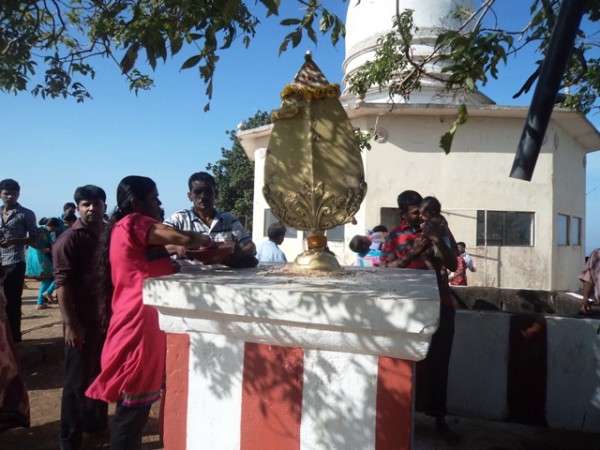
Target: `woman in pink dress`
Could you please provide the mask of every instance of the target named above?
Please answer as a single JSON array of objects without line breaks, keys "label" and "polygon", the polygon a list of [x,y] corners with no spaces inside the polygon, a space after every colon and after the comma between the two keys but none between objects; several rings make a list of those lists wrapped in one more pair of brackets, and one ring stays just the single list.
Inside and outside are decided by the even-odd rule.
[{"label": "woman in pink dress", "polygon": [[141,448],[142,432],[150,411],[151,404],[160,399],[165,373],[166,339],[164,332],[159,329],[157,310],[142,303],[142,285],[144,279],[174,273],[174,266],[165,248],[166,243],[193,248],[211,245],[210,236],[201,233],[180,231],[159,222],[161,211],[156,185],[150,178],[138,176],[128,176],[121,181],[117,189],[117,205],[100,241],[100,270],[104,275],[99,286],[111,286],[111,297],[105,293],[104,298],[111,298],[107,313],[110,318],[101,360],[102,371],[86,391],[86,396],[99,400],[117,403],[110,444],[111,450],[131,450]]}]

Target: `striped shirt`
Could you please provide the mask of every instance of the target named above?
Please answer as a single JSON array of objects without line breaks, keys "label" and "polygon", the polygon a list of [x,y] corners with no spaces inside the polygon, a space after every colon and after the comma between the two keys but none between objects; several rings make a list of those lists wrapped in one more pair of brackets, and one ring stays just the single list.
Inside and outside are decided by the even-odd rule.
[{"label": "striped shirt", "polygon": [[201,218],[191,209],[186,209],[176,212],[164,221],[165,224],[184,231],[195,231],[210,235],[213,239],[217,237],[231,233],[241,245],[251,240],[250,235],[236,217],[232,213],[215,211],[215,216],[210,226],[203,222]]},{"label": "striped shirt", "polygon": [[[39,232],[34,212],[24,207],[17,203],[15,208],[10,211],[8,216],[5,221],[3,214],[0,223],[0,239],[20,239],[28,237],[38,236]],[[0,254],[3,266],[19,263],[25,260],[25,245],[13,245],[6,248],[0,248]]]},{"label": "striped shirt", "polygon": [[[380,261],[385,262],[390,262],[402,258],[413,246],[415,241],[422,233],[420,227],[412,227],[403,219],[399,226],[390,232],[383,246]],[[440,277],[439,270],[435,270],[441,304],[454,307],[451,288],[449,287],[447,278],[443,279]],[[429,269],[424,261],[420,256],[412,261],[405,267],[411,269]],[[451,242],[455,242],[449,229],[448,233],[451,238]],[[454,243],[452,247],[456,251]]]}]

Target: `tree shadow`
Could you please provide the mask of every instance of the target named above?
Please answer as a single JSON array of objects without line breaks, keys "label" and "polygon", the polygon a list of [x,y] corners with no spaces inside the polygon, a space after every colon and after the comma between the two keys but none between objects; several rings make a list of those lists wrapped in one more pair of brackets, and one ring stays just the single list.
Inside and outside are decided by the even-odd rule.
[{"label": "tree shadow", "polygon": [[[308,446],[316,448],[366,448],[374,441],[375,403],[378,355],[407,360],[418,360],[425,357],[430,336],[436,329],[439,316],[439,296],[434,272],[399,269],[359,269],[328,277],[289,276],[271,273],[268,266],[255,269],[210,271],[194,271],[152,280],[146,285],[145,300],[172,318],[177,318],[191,335],[191,354],[200,355],[189,369],[200,375],[214,398],[221,399],[237,395],[232,391],[242,384],[242,402],[257,400],[250,405],[274,437],[283,441],[299,438],[300,424],[315,423],[317,432]],[[150,293],[154,288],[186,302],[181,309],[172,307],[170,300]],[[331,357],[331,352],[351,353],[353,357]],[[304,389],[303,383],[311,384],[311,392]],[[226,336],[226,339],[214,339],[215,335]],[[352,390],[358,392],[353,396],[345,395]]]}]

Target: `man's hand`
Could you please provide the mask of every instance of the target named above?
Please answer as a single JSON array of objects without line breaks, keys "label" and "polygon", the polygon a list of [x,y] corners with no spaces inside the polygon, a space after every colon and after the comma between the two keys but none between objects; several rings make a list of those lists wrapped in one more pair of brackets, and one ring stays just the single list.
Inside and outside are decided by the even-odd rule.
[{"label": "man's hand", "polygon": [[7,248],[13,245],[14,245],[11,239],[5,238],[1,240],[0,241],[0,247],[3,248]]},{"label": "man's hand", "polygon": [[414,241],[411,251],[413,255],[419,255],[425,251],[430,247],[432,240],[427,236],[423,235],[419,235]]},{"label": "man's hand", "polygon": [[81,351],[85,341],[84,336],[84,331],[81,326],[77,325],[66,325],[65,330],[65,344],[69,347],[74,348]]}]

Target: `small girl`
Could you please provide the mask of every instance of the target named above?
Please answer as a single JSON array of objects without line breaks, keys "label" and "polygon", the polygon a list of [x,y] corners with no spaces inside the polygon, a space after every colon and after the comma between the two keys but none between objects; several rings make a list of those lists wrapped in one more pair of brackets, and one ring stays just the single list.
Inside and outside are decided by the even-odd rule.
[{"label": "small girl", "polygon": [[51,257],[52,245],[59,231],[60,223],[58,219],[53,217],[39,222],[43,224],[39,229],[39,239],[37,243],[28,247],[26,254],[26,270],[25,277],[32,278],[41,281],[37,301],[37,309],[44,309],[48,308],[48,303],[55,303],[54,299],[52,295],[55,288],[53,277],[53,265]]}]

